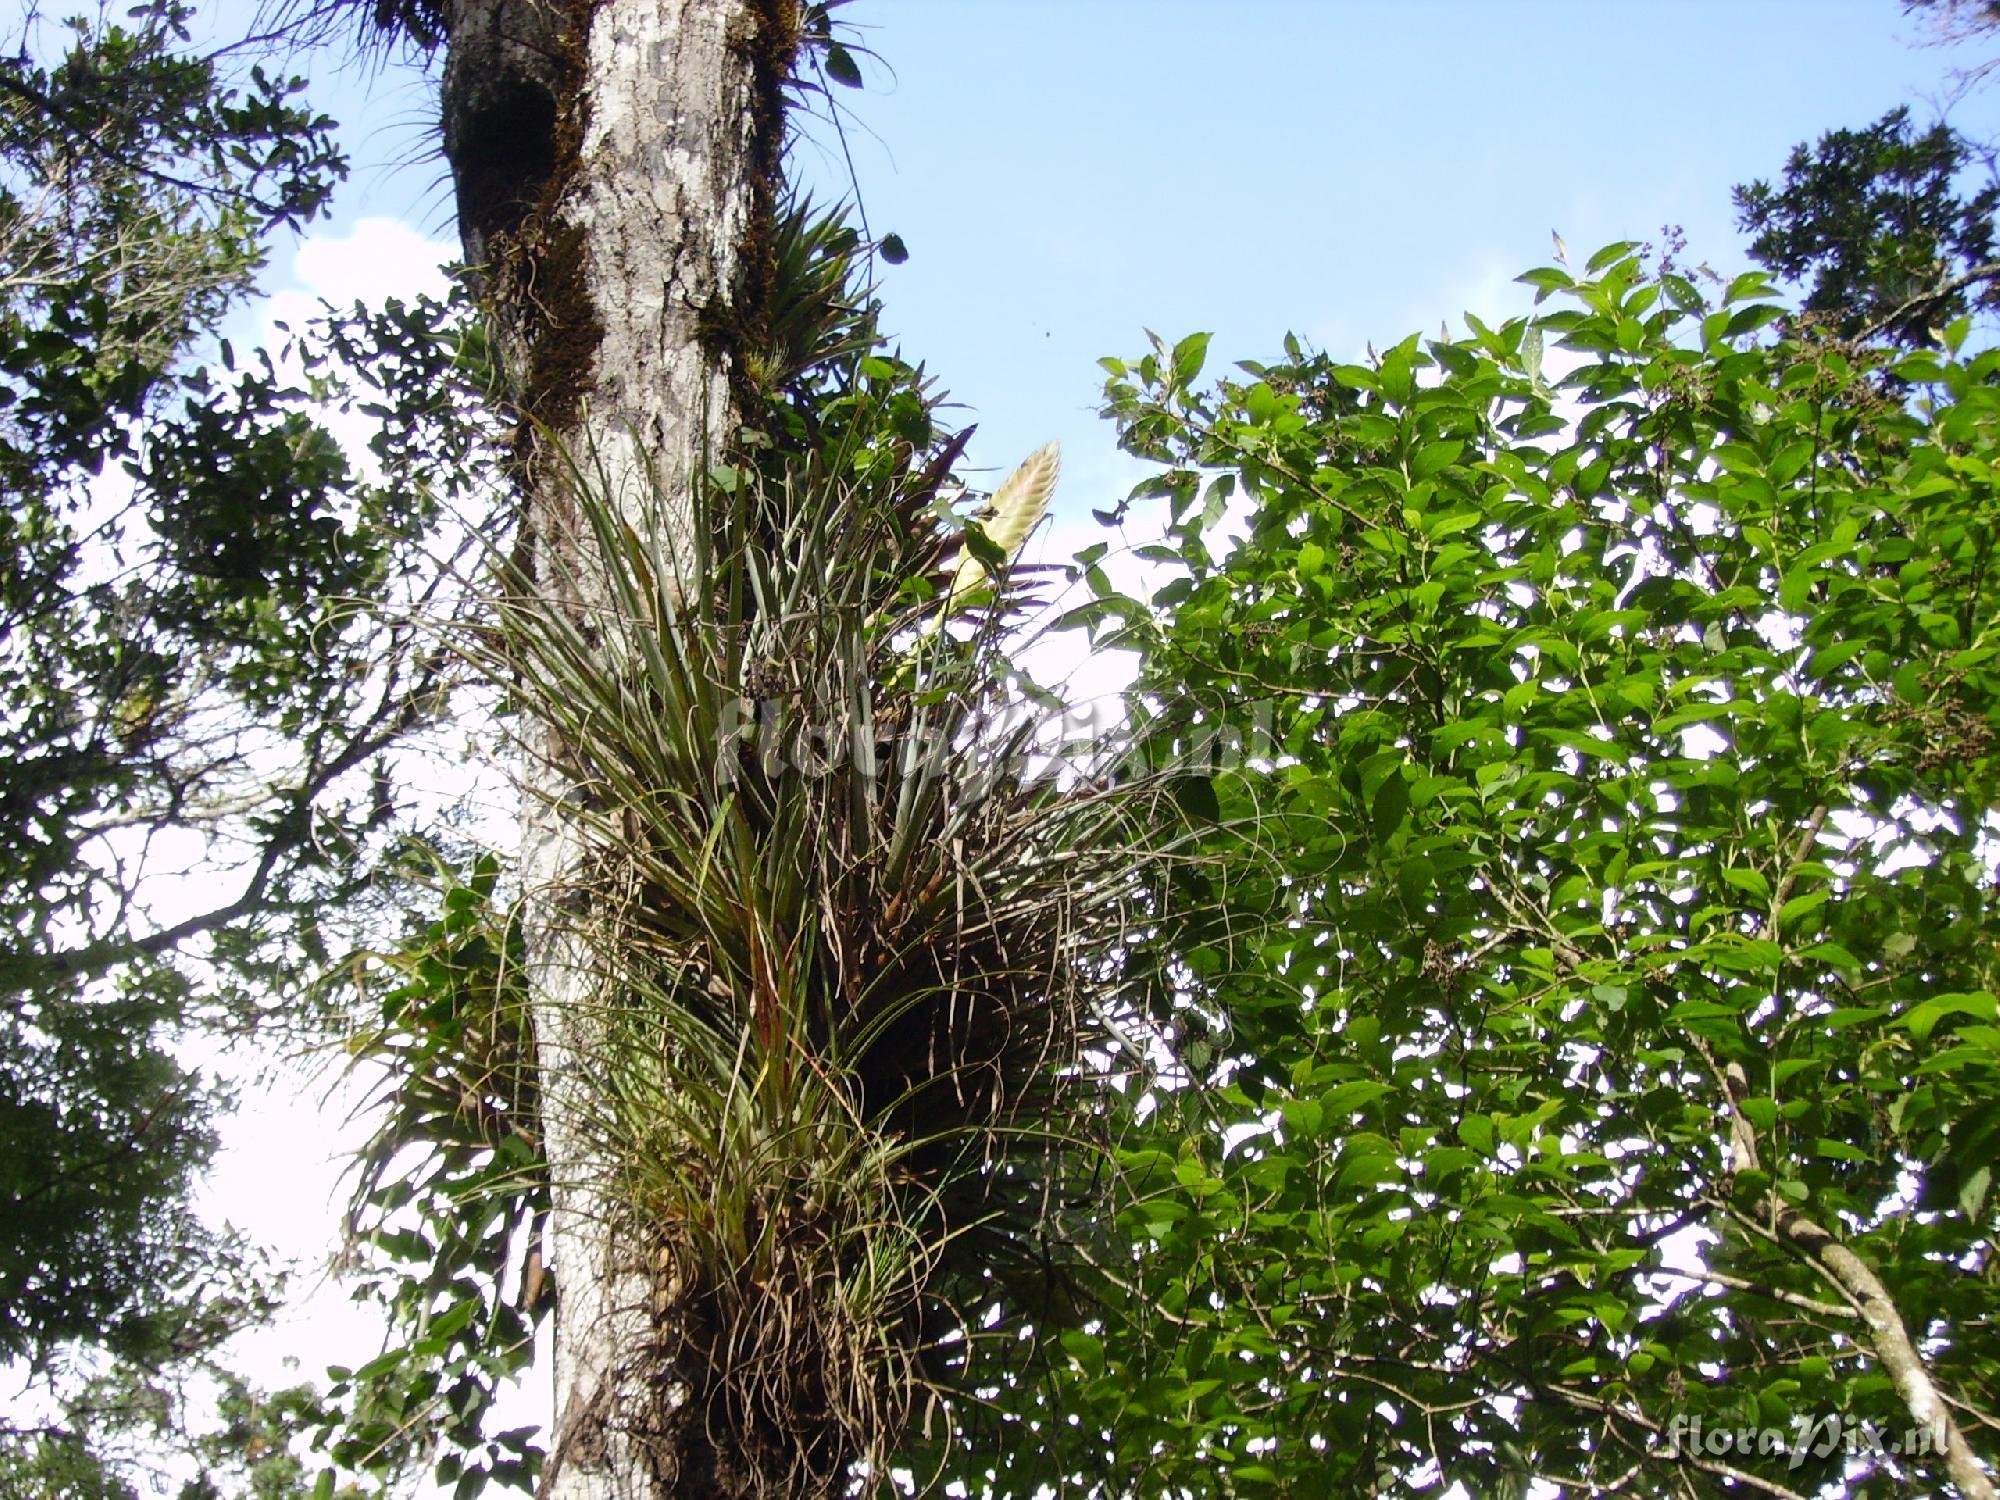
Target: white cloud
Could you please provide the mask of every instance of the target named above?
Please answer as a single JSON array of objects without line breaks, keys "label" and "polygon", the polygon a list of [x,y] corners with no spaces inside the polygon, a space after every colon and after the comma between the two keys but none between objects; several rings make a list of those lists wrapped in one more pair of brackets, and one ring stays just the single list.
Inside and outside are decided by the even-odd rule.
[{"label": "white cloud", "polygon": [[[289,1301],[272,1326],[241,1337],[231,1352],[239,1369],[269,1386],[322,1380],[328,1364],[360,1365],[381,1348],[384,1329],[374,1309],[356,1305],[329,1272],[339,1244],[347,1165],[370,1131],[360,1082],[339,1082],[325,1069],[300,1060],[270,1068],[267,1059],[202,1048],[194,1060],[235,1085],[241,1106],[222,1126],[222,1147],[198,1201],[211,1222],[229,1222],[297,1268]],[[266,346],[275,351],[284,339],[280,323],[299,333],[326,310],[449,292],[444,266],[458,257],[458,247],[427,238],[403,222],[370,217],[356,222],[345,236],[310,236],[299,246],[291,266],[293,286],[269,296],[259,310],[255,325]],[[356,463],[368,468],[371,421],[360,414],[320,411],[319,416]],[[525,1412],[510,1412],[509,1424],[537,1420],[532,1397]],[[419,1495],[445,1494],[426,1485]]]},{"label": "white cloud", "polygon": [[450,287],[442,267],[459,256],[458,247],[426,237],[400,220],[367,217],[356,221],[346,238],[310,236],[298,248],[292,270],[303,291],[278,293],[272,300],[276,317],[285,317],[284,308],[297,306],[295,299],[323,299],[343,308],[357,301],[377,305],[391,297],[443,296]]},{"label": "white cloud", "polygon": [[[262,344],[275,352],[285,343],[284,329],[302,333],[330,307],[344,313],[359,303],[378,308],[392,299],[410,300],[420,296],[444,297],[451,285],[442,268],[458,256],[456,247],[428,239],[400,221],[372,218],[357,220],[347,237],[310,237],[301,244],[293,260],[293,277],[300,285],[269,296],[257,327]],[[365,477],[380,478],[367,444],[374,427],[372,419],[358,413],[321,409],[316,415]],[[305,373],[293,359],[280,365],[294,379]]]}]

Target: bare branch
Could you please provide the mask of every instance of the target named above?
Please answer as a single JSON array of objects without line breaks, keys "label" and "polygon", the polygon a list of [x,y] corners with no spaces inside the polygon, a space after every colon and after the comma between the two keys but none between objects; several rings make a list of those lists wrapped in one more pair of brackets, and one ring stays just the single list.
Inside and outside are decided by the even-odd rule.
[{"label": "bare branch", "polygon": [[1881,318],[1863,328],[1856,337],[1858,342],[1866,342],[1929,306],[1937,304],[1980,283],[2000,278],[2000,262],[1986,262],[1907,301]]}]

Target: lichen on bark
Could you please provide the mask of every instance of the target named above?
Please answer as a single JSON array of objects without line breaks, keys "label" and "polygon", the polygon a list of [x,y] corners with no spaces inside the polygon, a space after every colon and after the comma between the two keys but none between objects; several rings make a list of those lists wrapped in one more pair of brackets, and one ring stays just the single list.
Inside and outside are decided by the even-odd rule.
[{"label": "lichen on bark", "polygon": [[[454,174],[464,252],[478,279],[515,394],[516,474],[524,509],[521,579],[568,577],[582,604],[593,568],[551,445],[589,469],[623,509],[655,502],[654,486],[685,488],[733,431],[735,331],[754,326],[771,277],[767,246],[782,154],[783,88],[798,41],[798,7],[781,0],[456,0],[444,9],[443,143]],[[559,1299],[555,1340],[556,1423],[544,1491],[552,1500],[593,1500],[670,1493],[657,1453],[661,1395],[683,1383],[657,1368],[653,1275],[610,1193],[615,1169],[580,1123],[598,1030],[583,1003],[592,963],[564,933],[557,896],[573,878],[579,849],[564,816],[566,758],[540,745],[527,756],[522,874],[532,913],[527,927],[554,1205],[549,1263]]]}]

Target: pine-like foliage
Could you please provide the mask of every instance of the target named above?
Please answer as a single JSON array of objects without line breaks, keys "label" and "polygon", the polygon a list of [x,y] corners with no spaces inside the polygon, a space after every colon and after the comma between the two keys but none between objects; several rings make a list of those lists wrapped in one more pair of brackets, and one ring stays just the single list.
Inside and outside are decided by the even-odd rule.
[{"label": "pine-like foliage", "polygon": [[[1790,282],[1810,282],[1804,306],[1846,334],[1868,329],[1919,345],[1967,307],[1968,291],[1958,280],[1991,261],[2000,192],[1989,163],[1981,173],[1973,144],[1942,122],[1919,132],[1905,107],[1899,106],[1868,127],[1827,132],[1814,147],[1794,147],[1778,187],[1760,180],[1739,186],[1734,194],[1740,227],[1753,235],[1752,258]],[[1996,305],[1991,280],[1971,294],[1981,307]]]},{"label": "pine-like foliage", "polygon": [[1023,714],[995,611],[974,616],[969,639],[924,634],[953,541],[923,474],[854,479],[850,465],[809,459],[774,480],[732,469],[696,497],[693,558],[665,503],[628,512],[585,461],[572,468],[577,569],[504,603],[505,661],[570,790],[564,811],[586,850],[559,904],[604,1035],[590,1122],[618,1173],[621,1242],[653,1259],[661,1377],[657,1447],[701,1493],[787,1495],[840,1491],[856,1459],[879,1474],[932,1370],[960,1363],[974,1307],[1050,1277],[1043,1213],[1059,1176],[1092,1132],[1076,1089],[1100,1017],[1119,1003],[1114,957],[1142,902],[1132,852],[1145,843],[1132,785],[1080,791],[1035,756],[1040,715]]},{"label": "pine-like foliage", "polygon": [[[853,232],[799,204],[779,222],[775,251],[785,273],[747,368],[759,390],[730,455],[687,493],[686,475],[656,474],[644,494],[622,492],[588,452],[546,451],[568,471],[535,579],[503,572],[494,625],[466,649],[515,704],[523,754],[543,758],[574,853],[560,891],[537,893],[555,952],[573,964],[595,1047],[584,1098],[549,1087],[544,1108],[583,1109],[618,1252],[652,1279],[659,1396],[646,1432],[665,1493],[829,1495],[880,1482],[914,1434],[962,1431],[985,1349],[1003,1341],[1018,1371],[1023,1326],[1047,1334],[1079,1301],[1071,1222],[1102,1175],[1108,1022],[1137,1005],[1134,954],[1157,905],[1153,779],[1055,753],[1050,698],[1015,672],[1031,569],[1010,562],[1053,490],[1054,451],[1035,454],[982,531],[948,503],[965,436],[940,429],[931,384],[882,341]],[[409,1352],[356,1374],[337,1455],[379,1469],[380,1429],[406,1462],[427,1430],[407,1422],[441,1386],[490,1387],[476,1329],[538,1314],[516,1242],[547,1202],[548,1165],[514,1161],[486,1135],[464,1143],[458,1192],[422,1199],[426,1257],[392,1226],[432,1167],[407,1147],[421,1136],[448,1165],[465,1129],[443,1101],[467,1078],[514,1080],[490,1096],[511,1140],[538,1151],[531,1063],[466,1050],[463,996],[519,1014],[528,999],[489,941],[487,977],[467,974],[464,945],[432,930],[398,958],[398,974],[450,976],[424,1004],[398,998],[367,1052],[392,1070],[395,1119],[367,1162],[357,1228],[411,1326]],[[539,1456],[479,1455],[490,1391],[457,1418],[438,1472],[529,1484]],[[981,580],[952,589],[972,558]]]}]

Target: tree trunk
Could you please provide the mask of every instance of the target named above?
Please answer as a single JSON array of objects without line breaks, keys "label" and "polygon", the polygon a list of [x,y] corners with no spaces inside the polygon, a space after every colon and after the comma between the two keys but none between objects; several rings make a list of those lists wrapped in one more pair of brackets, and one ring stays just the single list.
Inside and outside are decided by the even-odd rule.
[{"label": "tree trunk", "polygon": [[[443,95],[443,143],[454,172],[463,244],[482,286],[519,406],[517,473],[525,498],[523,560],[529,577],[590,579],[591,562],[566,513],[551,438],[606,477],[629,508],[653,482],[683,488],[730,426],[732,331],[754,320],[769,272],[764,247],[776,182],[783,87],[796,41],[795,7],[780,0],[452,0]],[[542,1494],[562,1500],[619,1500],[711,1492],[683,1456],[659,1452],[658,1403],[675,1399],[674,1371],[656,1369],[651,1280],[638,1247],[622,1242],[605,1188],[608,1170],[580,1125],[578,1106],[599,1039],[582,999],[582,971],[553,918],[576,853],[549,756],[531,755],[521,864],[553,1206],[547,1258],[558,1296],[554,1341],[555,1422]]]}]

